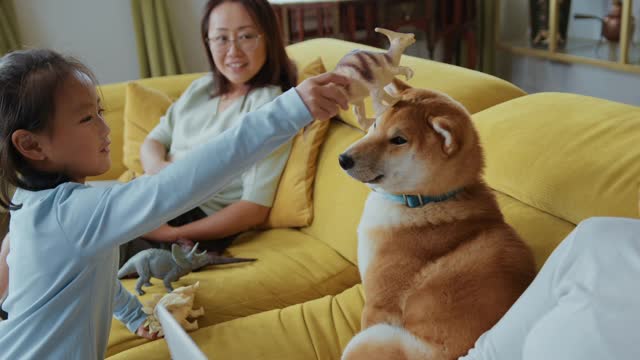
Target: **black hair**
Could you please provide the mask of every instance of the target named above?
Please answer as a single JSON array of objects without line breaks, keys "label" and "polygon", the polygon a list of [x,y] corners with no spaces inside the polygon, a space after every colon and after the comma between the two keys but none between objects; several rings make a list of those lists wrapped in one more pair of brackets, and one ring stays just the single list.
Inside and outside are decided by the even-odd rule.
[{"label": "black hair", "polygon": [[218,6],[226,2],[234,2],[242,4],[253,19],[259,29],[263,33],[266,49],[266,58],[265,63],[256,75],[247,82],[251,90],[269,85],[277,85],[284,92],[297,85],[297,69],[295,64],[287,55],[275,12],[268,0],[210,0],[206,3],[201,23],[201,38],[214,80],[214,89],[212,89],[211,97],[221,96],[228,93],[231,89],[230,82],[220,71],[216,66],[209,45],[209,19],[212,11]]},{"label": "black hair", "polygon": [[9,210],[18,210],[22,206],[11,202],[11,187],[35,191],[54,188],[60,184],[71,180],[65,173],[45,173],[32,168],[26,160],[13,145],[12,134],[21,129],[36,133],[50,130],[55,109],[55,94],[58,89],[69,77],[78,72],[85,74],[97,85],[97,82],[92,72],[78,60],[47,49],[31,49],[11,52],[0,58],[0,206]]}]

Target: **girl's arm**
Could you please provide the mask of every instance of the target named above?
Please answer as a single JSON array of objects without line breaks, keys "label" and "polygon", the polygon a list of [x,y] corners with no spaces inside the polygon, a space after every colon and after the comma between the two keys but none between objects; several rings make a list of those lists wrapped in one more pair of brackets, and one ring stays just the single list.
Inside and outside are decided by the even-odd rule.
[{"label": "girl's arm", "polygon": [[142,311],[142,306],[138,299],[127,291],[122,285],[120,281],[116,278],[115,283],[114,308],[113,313],[114,317],[123,323],[132,333],[136,333],[148,316]]},{"label": "girl's arm", "polygon": [[157,173],[171,163],[166,160],[167,154],[167,150],[164,144],[152,138],[146,137],[141,147],[140,154],[141,162],[145,173],[152,175]]},{"label": "girl's arm", "polygon": [[9,251],[9,234],[7,234],[2,242],[0,249],[0,304],[3,302],[7,295],[9,278],[9,270],[7,262],[7,258]]},{"label": "girl's arm", "polygon": [[155,229],[169,220],[197,206],[217,192],[226,184],[250,166],[266,156],[292,137],[314,118],[328,119],[338,113],[338,107],[347,108],[345,91],[337,85],[348,85],[348,79],[335,74],[328,73],[306,80],[296,88],[288,91],[269,104],[254,112],[246,114],[239,125],[224,132],[208,143],[199,146],[179,162],[173,163],[156,175],[139,178],[129,183],[103,188],[94,188],[70,183],[57,187],[53,206],[59,223],[67,238],[83,255],[90,256],[126,242]]}]

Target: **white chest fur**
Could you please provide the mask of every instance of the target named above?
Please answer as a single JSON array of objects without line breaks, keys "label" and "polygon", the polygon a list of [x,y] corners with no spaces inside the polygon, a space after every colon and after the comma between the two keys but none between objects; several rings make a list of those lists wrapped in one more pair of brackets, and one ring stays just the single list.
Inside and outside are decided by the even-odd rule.
[{"label": "white chest fur", "polygon": [[381,234],[374,230],[379,229],[390,228],[399,226],[406,221],[406,217],[402,212],[400,207],[396,206],[377,192],[371,192],[367,198],[362,216],[358,228],[358,266],[361,277],[364,280],[368,265],[370,264],[375,255],[381,239],[371,235],[376,233]]}]

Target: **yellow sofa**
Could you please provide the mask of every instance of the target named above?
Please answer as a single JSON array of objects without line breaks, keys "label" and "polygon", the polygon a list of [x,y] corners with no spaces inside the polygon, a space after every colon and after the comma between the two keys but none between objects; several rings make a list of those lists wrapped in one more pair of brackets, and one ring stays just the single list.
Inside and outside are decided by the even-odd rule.
[{"label": "yellow sofa", "polygon": [[[413,68],[416,74],[409,84],[446,92],[469,109],[481,135],[487,160],[486,180],[495,191],[506,218],[533,248],[539,267],[562,239],[583,219],[593,216],[636,216],[637,184],[640,177],[640,148],[632,141],[640,135],[640,108],[571,94],[549,93],[529,95],[507,82],[482,73],[422,59],[404,56],[402,64]],[[229,249],[234,256],[259,258],[252,264],[207,269],[181,278],[178,286],[201,281],[195,304],[204,306],[207,315],[199,320],[200,329],[190,334],[210,358],[227,359],[337,359],[351,337],[358,331],[363,298],[356,262],[356,229],[368,190],[365,186],[350,179],[339,169],[337,157],[348,145],[363,136],[363,132],[343,121],[334,120],[320,152],[313,195],[314,219],[310,226],[298,229],[275,229],[244,234]],[[168,359],[169,355],[165,341],[149,341],[135,337],[114,319],[107,356],[111,359]],[[107,120],[112,129],[112,170],[98,179],[116,179],[125,170],[122,160],[123,113],[126,83],[102,86]],[[289,46],[288,53],[302,67],[320,55],[328,69],[332,69],[342,55],[362,45],[331,39],[317,39]],[[158,89],[176,98],[199,74],[140,80],[142,85]],[[140,299],[144,302],[151,294],[164,292],[162,286],[154,286]],[[131,291],[135,282],[127,279],[124,284]]]}]

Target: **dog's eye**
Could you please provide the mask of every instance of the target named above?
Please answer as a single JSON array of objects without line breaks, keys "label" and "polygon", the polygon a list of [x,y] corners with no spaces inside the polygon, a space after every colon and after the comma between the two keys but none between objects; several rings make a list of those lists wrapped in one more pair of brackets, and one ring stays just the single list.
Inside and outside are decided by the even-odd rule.
[{"label": "dog's eye", "polygon": [[397,136],[390,139],[390,143],[396,145],[401,145],[407,143],[407,140],[402,137],[398,136]]}]

